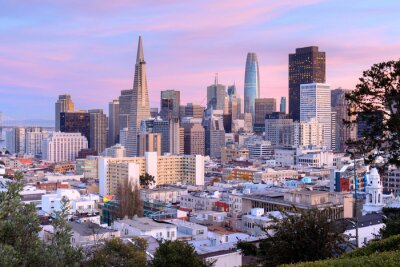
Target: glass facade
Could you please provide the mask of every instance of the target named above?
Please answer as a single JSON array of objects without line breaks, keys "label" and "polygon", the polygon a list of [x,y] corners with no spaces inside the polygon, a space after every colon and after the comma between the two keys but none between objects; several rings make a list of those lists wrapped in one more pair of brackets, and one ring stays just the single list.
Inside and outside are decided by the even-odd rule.
[{"label": "glass facade", "polygon": [[248,53],[247,56],[245,73],[244,92],[244,113],[252,113],[253,119],[255,116],[255,99],[260,97],[260,92],[259,68],[259,67],[256,53]]}]

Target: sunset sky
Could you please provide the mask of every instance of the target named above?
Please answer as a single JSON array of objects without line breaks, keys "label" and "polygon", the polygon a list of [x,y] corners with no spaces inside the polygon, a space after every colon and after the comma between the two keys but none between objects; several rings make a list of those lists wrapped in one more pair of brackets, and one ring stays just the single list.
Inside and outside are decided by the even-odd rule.
[{"label": "sunset sky", "polygon": [[6,119],[54,119],[54,104],[59,94],[70,93],[77,109],[103,108],[107,111],[107,103],[119,96],[120,90],[132,87],[138,35],[142,34],[146,61],[150,101],[152,107],[158,107],[160,91],[167,89],[181,90],[181,103],[192,102],[205,105],[206,86],[213,83],[215,73],[219,73],[219,82],[228,86],[235,82],[242,97],[246,55],[249,51],[258,53],[261,82],[261,97],[275,97],[287,96],[288,86],[288,54],[294,52],[297,47],[316,45],[327,54],[327,82],[333,87],[353,88],[364,70],[368,69],[373,63],[400,59],[400,1],[323,1],[311,0],[299,1],[281,0],[277,1],[263,0],[258,1],[244,0],[158,0],[121,0],[117,1],[103,0],[0,0],[0,108]]}]

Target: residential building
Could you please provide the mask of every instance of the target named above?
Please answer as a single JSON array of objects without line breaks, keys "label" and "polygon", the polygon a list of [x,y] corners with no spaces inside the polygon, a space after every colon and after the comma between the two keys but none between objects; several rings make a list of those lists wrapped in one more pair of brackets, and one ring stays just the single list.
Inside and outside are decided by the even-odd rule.
[{"label": "residential building", "polygon": [[47,138],[49,134],[49,132],[45,131],[40,127],[32,127],[26,129],[25,138],[25,153],[29,155],[40,157],[41,157],[42,151],[42,143],[43,139]]},{"label": "residential building", "polygon": [[121,238],[127,237],[140,236],[151,236],[159,240],[177,240],[177,226],[173,224],[165,222],[153,220],[149,218],[144,217],[140,217],[134,216],[133,218],[129,219],[115,220],[112,226],[113,230],[118,230],[121,234]]},{"label": "residential building", "polygon": [[13,154],[15,153],[18,154],[24,154],[25,152],[25,143],[26,129],[23,127],[16,127],[9,130],[6,133],[6,147],[9,152]]},{"label": "residential building", "polygon": [[176,155],[158,156],[156,152],[146,152],[144,157],[109,158],[99,158],[99,185],[100,195],[104,196],[115,194],[118,187],[121,182],[128,179],[133,182],[137,182],[140,175],[147,173],[155,177],[156,185],[173,184],[181,183],[183,184],[204,185],[204,157],[200,155]]},{"label": "residential building", "polygon": [[115,158],[126,157],[126,149],[120,144],[116,144],[108,148],[106,148],[103,154],[106,157],[111,157]]},{"label": "residential building", "polygon": [[53,162],[72,161],[77,157],[80,150],[88,148],[88,142],[86,138],[80,133],[67,133],[55,132],[50,134],[48,138],[44,139],[42,145],[42,159]]}]

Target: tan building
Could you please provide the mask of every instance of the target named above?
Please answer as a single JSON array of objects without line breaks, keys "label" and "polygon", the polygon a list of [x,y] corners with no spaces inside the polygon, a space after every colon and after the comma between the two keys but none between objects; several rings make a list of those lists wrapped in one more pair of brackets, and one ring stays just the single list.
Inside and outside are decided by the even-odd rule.
[{"label": "tan building", "polygon": [[184,154],[189,155],[204,155],[205,153],[205,131],[202,125],[198,123],[182,123],[182,126],[184,130],[184,135],[183,133],[184,139]]},{"label": "tan building", "polygon": [[246,148],[238,148],[234,145],[228,145],[228,146],[221,148],[221,162],[226,164],[238,158],[244,159],[248,159],[249,157],[249,150]]},{"label": "tan building", "polygon": [[278,182],[282,182],[286,179],[297,179],[298,177],[298,171],[296,170],[283,169],[281,170],[276,170],[269,168],[262,172],[258,172],[254,174],[254,179],[257,181],[262,181],[265,183],[270,184],[274,184]]},{"label": "tan building", "polygon": [[329,214],[332,219],[349,218],[353,218],[353,199],[351,193],[342,193],[318,191],[295,190],[287,192],[281,193],[261,194],[243,195],[242,200],[242,205],[243,213],[249,213],[252,208],[263,208],[265,212],[276,211],[295,211],[295,209],[306,209],[317,208],[320,210],[329,209]]},{"label": "tan building", "polygon": [[142,133],[138,134],[138,149],[137,154],[139,157],[145,155],[145,152],[157,152],[157,155],[161,156],[161,134],[157,133]]},{"label": "tan building", "polygon": [[157,185],[184,183],[183,184],[204,185],[204,157],[200,155],[174,155],[158,156],[156,152],[147,152],[144,157],[107,158],[99,157],[99,191],[102,196],[115,194],[119,184],[127,179],[135,184],[139,182],[139,176],[148,173],[154,177]]}]

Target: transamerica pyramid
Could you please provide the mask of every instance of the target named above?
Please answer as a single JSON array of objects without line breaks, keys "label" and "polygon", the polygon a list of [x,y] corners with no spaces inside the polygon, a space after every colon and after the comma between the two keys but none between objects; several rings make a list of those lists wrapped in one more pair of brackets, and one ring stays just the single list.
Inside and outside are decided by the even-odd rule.
[{"label": "transamerica pyramid", "polygon": [[146,73],[146,63],[144,59],[143,47],[142,42],[142,38],[140,35],[139,37],[137,55],[135,67],[135,73],[133,85],[133,102],[131,106],[131,111],[128,118],[128,133],[126,145],[126,152],[129,157],[136,156],[137,152],[137,135],[140,129],[141,121],[150,118],[150,112],[148,91]]}]

